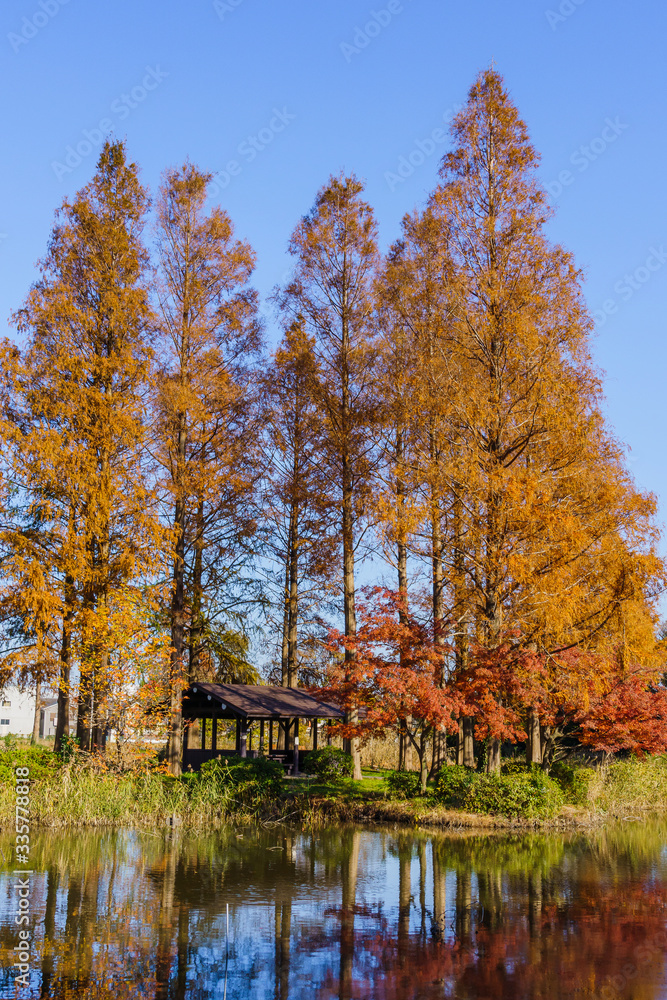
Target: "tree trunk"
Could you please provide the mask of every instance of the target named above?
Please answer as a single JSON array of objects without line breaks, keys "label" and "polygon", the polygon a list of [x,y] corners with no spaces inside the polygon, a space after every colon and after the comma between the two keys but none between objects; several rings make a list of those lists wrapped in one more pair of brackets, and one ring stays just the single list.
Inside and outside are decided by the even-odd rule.
[{"label": "tree trunk", "polygon": [[91,750],[104,751],[106,745],[107,725],[108,721],[105,708],[105,699],[107,695],[107,686],[106,682],[108,667],[108,652],[103,650],[100,658],[99,669],[95,672],[93,687],[93,704],[91,734]]},{"label": "tree trunk", "polygon": [[492,774],[495,773],[500,773],[501,765],[501,745],[499,739],[488,738],[487,742],[486,753],[486,773]]},{"label": "tree trunk", "polygon": [[[94,674],[94,665],[89,656],[82,660],[80,666],[80,674],[77,719],[77,735],[80,749],[87,752],[91,749],[92,714],[94,706],[93,698]],[[83,611],[94,611],[94,599],[91,586],[87,584],[83,599]]]},{"label": "tree trunk", "polygon": [[[402,467],[404,455],[403,438],[402,432],[398,430],[396,438],[396,459],[399,472],[397,477],[396,488],[398,515],[397,568],[399,594],[405,603],[405,608],[401,607],[399,611],[399,620],[401,624],[405,624],[407,619],[408,587],[407,558],[407,547],[405,535],[405,486],[402,476]],[[412,744],[405,730],[411,721],[407,718],[401,721],[401,730],[399,734],[399,770],[408,771],[412,769]],[[401,659],[405,655],[401,649]]]},{"label": "tree trunk", "polygon": [[528,713],[527,723],[526,762],[529,766],[533,764],[541,765],[542,761],[542,738],[540,722],[536,709],[531,707]]},{"label": "tree trunk", "polygon": [[297,654],[298,630],[298,503],[294,499],[292,503],[290,536],[291,540],[289,570],[289,609],[287,675],[287,686],[295,689],[298,685],[298,669]]},{"label": "tree trunk", "polygon": [[[432,596],[433,618],[435,637],[435,645],[441,649],[444,655],[445,637],[443,633],[445,612],[444,599],[443,542],[439,511],[434,499],[432,510]],[[445,761],[446,751],[446,732],[434,728],[433,735],[433,756],[432,773],[434,778]],[[444,687],[446,682],[444,670],[444,662],[438,669],[436,680],[440,687]],[[435,456],[435,446],[432,444],[432,452]]]},{"label": "tree trunk", "polygon": [[[168,740],[166,761],[171,773],[176,776],[181,774],[182,691],[184,672],[183,660],[185,627],[184,577],[185,569],[185,538],[186,516],[185,489],[182,480],[178,485],[178,494],[175,507],[175,528],[177,535],[175,557],[173,567],[171,617],[170,698]],[[186,442],[185,416],[181,415],[179,434],[179,459],[181,474],[185,464]]]},{"label": "tree trunk", "polygon": [[71,630],[72,620],[74,613],[74,580],[70,575],[65,578],[64,605],[58,690],[58,699],[57,720],[54,747],[55,752],[61,752],[63,736],[69,736],[70,728],[70,684]]},{"label": "tree trunk", "polygon": [[[292,545],[291,540],[291,517],[285,561],[284,607],[282,633],[281,662],[281,686],[289,688],[289,637],[290,619],[289,615],[290,607],[290,554]],[[286,749],[285,732],[285,725],[279,721],[277,728],[277,733],[275,749],[282,751]]]},{"label": "tree trunk", "polygon": [[[486,643],[488,648],[492,650],[498,649],[501,640],[502,622],[502,611],[500,601],[500,585],[496,577],[496,570],[492,563],[487,579],[487,586],[485,616]],[[498,531],[498,520],[499,516],[498,499],[495,492],[489,500],[487,530],[488,548],[495,550]],[[500,769],[500,740],[489,738],[487,742],[486,769],[487,773],[498,773]]]},{"label": "tree trunk", "polygon": [[[297,687],[297,642],[298,630],[297,626],[298,604],[298,564],[297,539],[298,517],[297,504],[294,499],[291,506],[287,549],[285,563],[285,583],[283,629],[281,682],[283,687]],[[278,726],[276,750],[286,751],[290,749],[289,723],[280,722]]]},{"label": "tree trunk", "polygon": [[476,765],[474,753],[474,717],[460,717],[458,725],[459,725],[457,750],[457,764],[473,769]]},{"label": "tree trunk", "polygon": [[[501,457],[501,370],[502,338],[496,289],[497,255],[496,220],[497,216],[495,178],[495,160],[492,148],[489,154],[488,199],[489,231],[489,269],[494,280],[492,285],[489,306],[491,333],[488,357],[489,397],[491,412],[486,433],[488,461],[488,482],[485,548],[486,552],[485,609],[486,643],[489,649],[497,649],[500,645],[502,630],[501,581],[499,577],[499,554],[501,547],[501,499],[495,484],[495,478],[502,465]],[[487,742],[486,773],[497,773],[500,769],[500,742],[490,738]]]},{"label": "tree trunk", "polygon": [[[353,511],[352,479],[349,456],[346,451],[343,458],[343,574],[345,635],[348,640],[356,640],[356,621],[354,561]],[[353,776],[354,780],[362,780],[360,756],[357,737],[344,739],[344,748],[352,757],[354,769]],[[351,681],[354,668],[355,654],[351,649],[345,649],[346,678]],[[353,701],[346,707],[345,722],[354,725],[358,720],[358,710]]]},{"label": "tree trunk", "polygon": [[203,593],[202,588],[203,561],[204,501],[200,498],[197,507],[195,522],[194,554],[192,580],[191,617],[189,634],[188,681],[191,685],[199,679],[202,628]]},{"label": "tree trunk", "polygon": [[33,728],[31,740],[31,744],[36,744],[39,738],[40,732],[40,719],[42,702],[41,695],[41,681],[38,679],[35,686],[35,706],[33,724]]},{"label": "tree trunk", "polygon": [[548,773],[550,772],[556,747],[556,736],[557,730],[550,726],[541,726],[541,737],[542,767]]},{"label": "tree trunk", "polygon": [[[468,638],[466,617],[467,591],[465,580],[465,565],[462,516],[462,505],[460,497],[460,484],[455,481],[453,485],[454,495],[454,613],[457,622],[455,636],[455,671],[457,675],[466,670],[468,663]],[[471,717],[461,716],[458,720],[458,729],[456,759],[457,765],[475,768],[473,739],[474,723]]]},{"label": "tree trunk", "polygon": [[411,725],[412,721],[411,716],[401,720],[401,730],[399,736],[399,765],[398,770],[405,771],[411,771],[413,767],[413,746],[406,729]]},{"label": "tree trunk", "polygon": [[426,757],[426,741],[427,735],[424,727],[423,726],[420,736],[420,749],[419,753],[420,767],[420,790],[421,794],[425,794],[427,790],[427,783],[429,771],[428,769]]}]

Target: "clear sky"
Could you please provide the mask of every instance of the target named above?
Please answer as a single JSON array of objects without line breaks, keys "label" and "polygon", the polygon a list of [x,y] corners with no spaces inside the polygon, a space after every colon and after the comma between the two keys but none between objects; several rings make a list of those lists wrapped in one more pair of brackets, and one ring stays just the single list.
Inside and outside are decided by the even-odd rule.
[{"label": "clear sky", "polygon": [[542,175],[552,193],[557,215],[550,224],[551,236],[572,250],[587,276],[587,299],[598,320],[593,353],[606,373],[607,415],[619,438],[631,446],[629,463],[640,486],[659,494],[662,520],[667,510],[664,431],[667,294],[666,101],[667,8],[656,0],[476,0],[454,3],[431,0],[264,0],[5,0],[0,13],[0,81],[4,150],[0,165],[0,335],[10,331],[5,317],[20,304],[35,276],[34,262],[44,253],[56,206],[86,183],[94,170],[101,135],[108,130],[127,140],[130,157],[141,165],[143,180],[154,190],[162,170],[187,158],[217,174],[217,198],[258,253],[256,283],[263,297],[285,276],[289,233],[330,173],[352,170],[367,182],[367,197],[376,209],[383,247],[396,239],[402,214],[421,204],[436,182],[438,161],[447,143],[428,141],[466,94],[478,71],[495,61],[542,155]]}]

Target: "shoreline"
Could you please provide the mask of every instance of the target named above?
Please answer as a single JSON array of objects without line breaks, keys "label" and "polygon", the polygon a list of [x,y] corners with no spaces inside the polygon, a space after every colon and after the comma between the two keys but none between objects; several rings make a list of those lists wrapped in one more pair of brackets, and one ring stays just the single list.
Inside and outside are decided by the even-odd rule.
[{"label": "shoreline", "polygon": [[332,819],[341,823],[356,823],[361,825],[388,824],[400,825],[409,828],[455,831],[460,830],[484,832],[499,831],[562,830],[583,829],[602,825],[607,822],[617,821],[619,817],[604,816],[586,809],[566,805],[560,813],[552,817],[510,817],[500,814],[473,813],[441,806],[428,806],[408,800],[390,800],[383,802],[353,802],[325,803],[330,815],[320,814],[325,824]]},{"label": "shoreline", "polygon": [[456,790],[457,774],[452,772],[452,791],[432,788],[427,796],[408,794],[369,774],[358,784],[349,779],[327,780],[314,776],[286,780],[265,766],[231,772],[175,777],[144,765],[131,771],[112,768],[110,762],[76,759],[62,763],[47,751],[17,751],[1,754],[0,765],[0,832],[9,833],[15,826],[16,797],[14,769],[30,770],[29,809],[32,829],[122,828],[164,830],[179,828],[193,833],[253,825],[269,829],[277,826],[311,828],[348,824],[389,826],[448,832],[508,833],[585,830],[621,822],[633,821],[667,813],[667,756],[619,761],[602,767],[573,769],[560,776],[560,785],[551,780],[544,793],[544,782],[508,773],[490,794],[464,798]]},{"label": "shoreline", "polygon": [[[253,813],[216,810],[217,814],[207,816],[205,821],[197,820],[192,809],[182,809],[169,813],[124,815],[113,818],[100,812],[90,812],[85,818],[51,812],[48,816],[33,814],[31,824],[32,830],[122,829],[165,831],[177,829],[195,834],[229,828],[257,827],[267,829],[282,827],[309,829],[336,826],[391,826],[414,830],[455,833],[462,832],[474,834],[549,832],[585,830],[625,821],[635,821],[665,814],[667,807],[644,809],[641,814],[624,815],[606,814],[583,807],[566,805],[553,817],[530,817],[477,813],[407,800],[355,801],[304,796],[302,802],[294,802],[294,797],[265,803],[266,808]],[[13,828],[13,820],[4,815],[0,819],[0,835],[7,835]]]}]

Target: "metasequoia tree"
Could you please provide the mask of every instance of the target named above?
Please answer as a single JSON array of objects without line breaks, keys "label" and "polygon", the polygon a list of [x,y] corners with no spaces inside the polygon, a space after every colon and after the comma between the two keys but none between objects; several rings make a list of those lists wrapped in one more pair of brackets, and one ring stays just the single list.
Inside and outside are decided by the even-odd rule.
[{"label": "metasequoia tree", "polygon": [[[507,634],[517,629],[524,642],[550,641],[535,634],[538,617],[544,619],[545,609],[564,608],[571,597],[557,585],[558,571],[570,572],[578,559],[588,560],[600,518],[609,518],[610,506],[601,494],[592,501],[582,449],[590,454],[606,447],[602,435],[597,434],[599,383],[589,361],[587,337],[591,325],[581,300],[581,277],[567,252],[549,243],[542,230],[548,215],[542,190],[533,175],[539,159],[496,71],[482,72],[451,129],[456,148],[442,160],[442,183],[429,204],[446,237],[452,266],[450,288],[452,307],[450,330],[440,363],[451,375],[447,392],[457,457],[450,480],[462,518],[471,526],[454,546],[471,600],[472,638],[481,649],[499,650]],[[487,769],[499,767],[499,734],[486,727],[488,738]]]},{"label": "metasequoia tree", "polygon": [[252,392],[250,361],[260,345],[255,294],[247,285],[254,266],[254,254],[248,243],[235,239],[231,219],[218,206],[206,213],[205,200],[210,176],[187,162],[182,168],[166,171],[157,204],[157,288],[160,334],[157,410],[156,454],[163,469],[163,485],[172,504],[175,541],[170,618],[172,652],[169,688],[170,692],[168,762],[173,774],[179,772],[181,727],[180,704],[182,687],[197,671],[201,651],[219,645],[228,625],[217,620],[221,610],[211,599],[222,594],[223,612],[229,618],[239,597],[230,593],[239,576],[238,555],[254,528],[250,499],[256,475],[251,414]]},{"label": "metasequoia tree", "polygon": [[[346,669],[352,674],[354,654],[352,642],[356,633],[355,588],[355,554],[360,538],[367,503],[371,469],[375,460],[372,430],[378,413],[374,379],[376,352],[372,332],[373,286],[378,260],[376,226],[371,208],[361,197],[363,186],[355,177],[332,177],[317,195],[312,211],[296,226],[288,248],[295,261],[293,276],[280,298],[284,309],[296,318],[301,316],[305,332],[313,338],[313,354],[318,371],[314,380],[314,393],[322,423],[322,463],[339,506],[342,543],[342,580],[345,634],[349,642],[345,650]],[[357,740],[352,734],[345,742],[354,759],[354,778],[362,778]],[[356,707],[350,702],[346,706],[346,721],[353,726],[356,721]]]},{"label": "metasequoia tree", "polygon": [[[600,414],[600,384],[588,354],[589,319],[581,296],[581,276],[566,251],[549,243],[542,230],[549,213],[534,175],[538,158],[497,72],[482,72],[452,127],[455,149],[443,159],[442,181],[423,212],[405,218],[402,238],[392,249],[383,273],[380,316],[388,368],[402,368],[383,395],[385,427],[389,429],[384,457],[396,502],[383,504],[384,535],[397,538],[399,567],[403,562],[408,509],[412,547],[431,560],[433,624],[446,623],[437,640],[450,649],[438,681],[459,692],[459,762],[472,765],[472,728],[487,741],[487,769],[498,769],[500,740],[528,738],[528,757],[537,761],[556,699],[553,654],[568,648],[596,649],[628,601],[649,608],[662,576],[651,522],[655,501],[636,492]],[[421,517],[425,530],[415,529],[415,511]],[[405,574],[399,570],[399,590],[405,590]],[[544,694],[548,672],[551,695]]]},{"label": "metasequoia tree", "polygon": [[301,321],[295,321],[288,326],[263,380],[266,454],[266,488],[262,502],[272,558],[278,565],[278,585],[280,596],[276,604],[280,614],[277,631],[281,632],[281,684],[287,687],[298,687],[299,658],[298,651],[300,625],[312,630],[313,603],[320,612],[330,585],[331,568],[335,563],[336,544],[329,527],[333,518],[332,501],[328,494],[326,476],[320,465],[322,426],[314,396],[317,368],[313,352],[313,340],[305,334]]},{"label": "metasequoia tree", "polygon": [[[52,682],[58,674],[58,641],[61,624],[61,576],[66,557],[67,531],[60,515],[66,508],[66,498],[59,486],[59,477],[41,477],[32,460],[31,448],[26,446],[31,431],[30,416],[23,408],[20,389],[24,372],[19,349],[7,341],[0,345],[0,364],[4,380],[0,394],[0,430],[4,444],[0,474],[0,565],[2,569],[0,588],[0,627],[2,631],[2,653],[0,657],[0,687],[15,681],[21,688],[32,687],[38,692],[43,682]],[[52,443],[57,445],[59,438],[56,432],[52,437]]]},{"label": "metasequoia tree", "polygon": [[[464,661],[466,646],[465,581],[459,558],[461,547],[455,541],[463,531],[462,507],[457,492],[456,466],[459,429],[450,405],[451,387],[461,378],[460,361],[449,345],[453,306],[451,293],[452,271],[446,220],[429,208],[421,213],[413,213],[402,220],[403,237],[390,250],[380,284],[380,320],[383,331],[383,359],[388,368],[384,384],[384,426],[391,428],[390,445],[385,451],[388,469],[392,470],[396,500],[394,506],[385,505],[384,526],[392,525],[398,544],[399,591],[405,591],[407,550],[430,560],[431,606],[437,644],[453,644],[454,663],[444,657],[438,683],[444,686],[452,669]],[[444,761],[444,732],[434,732],[434,770]],[[450,635],[444,634],[446,620]]]},{"label": "metasequoia tree", "polygon": [[30,467],[28,486],[44,517],[58,526],[59,541],[56,565],[60,580],[62,631],[58,738],[66,731],[73,617],[78,603],[78,626],[88,637],[79,646],[81,652],[77,734],[84,749],[103,742],[104,703],[107,691],[110,648],[98,620],[105,620],[110,592],[123,583],[154,568],[162,545],[153,498],[145,480],[141,454],[145,437],[143,413],[150,362],[149,331],[150,312],[145,283],[147,256],[141,237],[148,200],[135,166],[127,163],[123,144],[107,141],[104,145],[93,180],[59,211],[39,279],[14,319],[19,331],[28,338],[15,384],[22,414],[20,446]]},{"label": "metasequoia tree", "polygon": [[[405,330],[395,307],[390,265],[385,267],[378,283],[377,323],[380,334],[378,375],[383,386],[382,405],[380,460],[377,467],[373,503],[378,535],[384,556],[396,571],[397,590],[400,597],[398,611],[401,624],[405,624],[409,605],[409,581],[408,564],[410,535],[415,530],[414,491],[410,489],[412,483],[411,466],[414,427],[415,353],[410,330]],[[411,746],[407,732],[411,720],[406,717],[399,731],[399,770],[410,770]]]}]

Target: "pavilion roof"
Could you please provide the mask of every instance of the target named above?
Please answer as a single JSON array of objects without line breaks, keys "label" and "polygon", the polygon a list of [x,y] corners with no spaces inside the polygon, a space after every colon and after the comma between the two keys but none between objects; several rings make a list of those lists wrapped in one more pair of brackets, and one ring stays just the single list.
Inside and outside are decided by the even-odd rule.
[{"label": "pavilion roof", "polygon": [[188,718],[199,718],[204,717],[264,719],[310,718],[343,719],[345,714],[334,705],[321,701],[306,693],[303,689],[264,685],[230,684],[216,684],[204,682],[196,682],[183,692],[183,717]]}]

